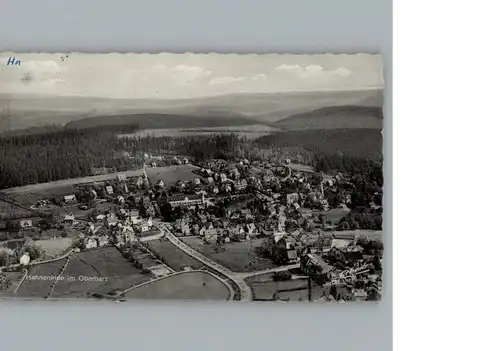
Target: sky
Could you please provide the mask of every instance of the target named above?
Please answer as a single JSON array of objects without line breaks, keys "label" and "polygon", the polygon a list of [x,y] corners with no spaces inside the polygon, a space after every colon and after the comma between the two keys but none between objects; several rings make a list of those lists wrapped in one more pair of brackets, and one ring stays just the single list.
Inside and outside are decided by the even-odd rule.
[{"label": "sky", "polygon": [[[177,99],[203,97],[236,93],[259,93],[343,90],[356,90],[384,87],[382,55],[357,54],[353,55],[341,54],[301,55],[279,54],[121,54],[114,53],[106,54],[53,53],[49,54],[7,53],[0,53],[0,93],[20,94],[25,93],[58,96],[75,96],[117,98],[144,98]],[[20,61],[20,65],[7,65],[10,57]]]}]

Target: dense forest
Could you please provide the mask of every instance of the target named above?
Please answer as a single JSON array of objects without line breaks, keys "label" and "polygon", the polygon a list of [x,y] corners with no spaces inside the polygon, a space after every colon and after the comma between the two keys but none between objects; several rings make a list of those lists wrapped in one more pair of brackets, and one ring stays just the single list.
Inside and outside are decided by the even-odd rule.
[{"label": "dense forest", "polygon": [[299,131],[309,129],[314,129],[318,130],[325,129],[343,129],[350,128],[377,129],[379,130],[383,128],[383,113],[382,108],[377,107],[359,106],[331,106],[303,113],[295,114],[272,124],[273,126],[287,130],[295,130]]},{"label": "dense forest", "polygon": [[339,152],[348,157],[353,157],[374,160],[382,160],[382,137],[381,130],[377,129],[359,129],[335,129],[292,131],[280,132],[258,138],[254,142],[260,147],[275,148],[300,147],[317,154],[332,156]]},{"label": "dense forest", "polygon": [[114,130],[105,128],[82,130],[57,130],[49,133],[5,136],[0,137],[0,188],[5,188],[43,182],[48,182],[68,178],[87,176],[91,174],[91,168],[105,165],[109,167],[126,168],[128,162],[119,152],[125,149],[126,141],[118,139]]}]

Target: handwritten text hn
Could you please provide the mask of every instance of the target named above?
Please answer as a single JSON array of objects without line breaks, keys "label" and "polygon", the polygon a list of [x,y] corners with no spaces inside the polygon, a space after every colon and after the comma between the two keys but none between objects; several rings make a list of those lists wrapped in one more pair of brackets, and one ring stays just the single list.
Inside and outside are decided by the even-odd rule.
[{"label": "handwritten text hn", "polygon": [[7,66],[11,65],[20,66],[21,64],[21,60],[19,60],[14,57],[9,57],[7,61]]}]

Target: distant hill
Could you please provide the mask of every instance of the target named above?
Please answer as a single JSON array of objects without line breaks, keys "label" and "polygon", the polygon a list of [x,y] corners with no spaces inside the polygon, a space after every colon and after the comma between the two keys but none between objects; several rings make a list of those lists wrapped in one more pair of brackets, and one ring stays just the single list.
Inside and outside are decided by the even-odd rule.
[{"label": "distant hill", "polygon": [[276,122],[271,125],[275,127],[288,130],[328,129],[343,129],[354,128],[379,129],[383,129],[383,112],[381,107],[359,106],[332,106],[318,109],[308,112],[295,114]]},{"label": "distant hill", "polygon": [[63,125],[77,120],[94,117],[116,115],[151,114],[165,114],[178,116],[215,117],[231,117],[240,116],[253,119],[255,122],[268,124],[299,113],[303,113],[327,106],[383,106],[383,91],[379,89],[366,89],[357,91],[322,91],[271,93],[262,93],[256,94],[240,93],[189,99],[147,99],[143,98],[129,99],[114,99],[98,97],[59,96],[35,94],[0,94],[0,132],[4,131],[49,125]]},{"label": "distant hill", "polygon": [[318,154],[334,156],[337,152],[346,156],[376,160],[382,160],[382,152],[383,140],[381,130],[373,129],[351,128],[353,129],[327,129],[317,130],[285,131],[263,136],[254,141],[261,147],[270,148],[276,148],[299,147]]},{"label": "distant hill", "polygon": [[179,128],[220,127],[225,126],[251,125],[255,124],[255,120],[237,116],[228,117],[229,115],[219,117],[199,116],[189,116],[173,114],[130,114],[128,115],[118,115],[91,117],[81,119],[69,122],[64,127],[68,129],[81,129],[98,127],[103,126],[116,126],[120,125],[124,126],[131,125],[135,126],[139,129]]}]

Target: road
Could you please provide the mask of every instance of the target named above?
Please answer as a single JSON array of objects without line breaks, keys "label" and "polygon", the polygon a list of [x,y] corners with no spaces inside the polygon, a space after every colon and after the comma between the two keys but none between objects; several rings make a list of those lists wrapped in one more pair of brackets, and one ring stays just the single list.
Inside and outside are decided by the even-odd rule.
[{"label": "road", "polygon": [[167,239],[174,245],[181,250],[190,256],[198,260],[207,266],[228,278],[230,280],[234,282],[238,287],[240,291],[241,297],[241,301],[252,301],[252,293],[251,289],[244,280],[244,278],[238,273],[236,273],[217,263],[208,258],[192,248],[183,242],[174,235],[170,231],[167,226],[163,223],[156,223],[156,225],[160,231],[162,231]]},{"label": "road", "polygon": [[287,271],[291,269],[295,269],[300,267],[300,264],[296,263],[298,264],[295,264],[268,269],[252,272],[238,273],[234,273],[238,275],[243,279],[260,275],[278,272]]},{"label": "road", "polygon": [[164,279],[172,277],[177,275],[195,272],[201,272],[212,276],[223,283],[228,289],[230,293],[228,300],[232,300],[234,296],[234,291],[230,285],[227,282],[223,281],[218,277],[212,273],[202,270],[193,270],[191,271],[185,271],[177,272],[173,271],[173,272],[164,276],[158,277],[131,287],[117,294],[112,298],[119,299],[125,297],[127,293],[131,291],[141,287],[158,281]]}]

